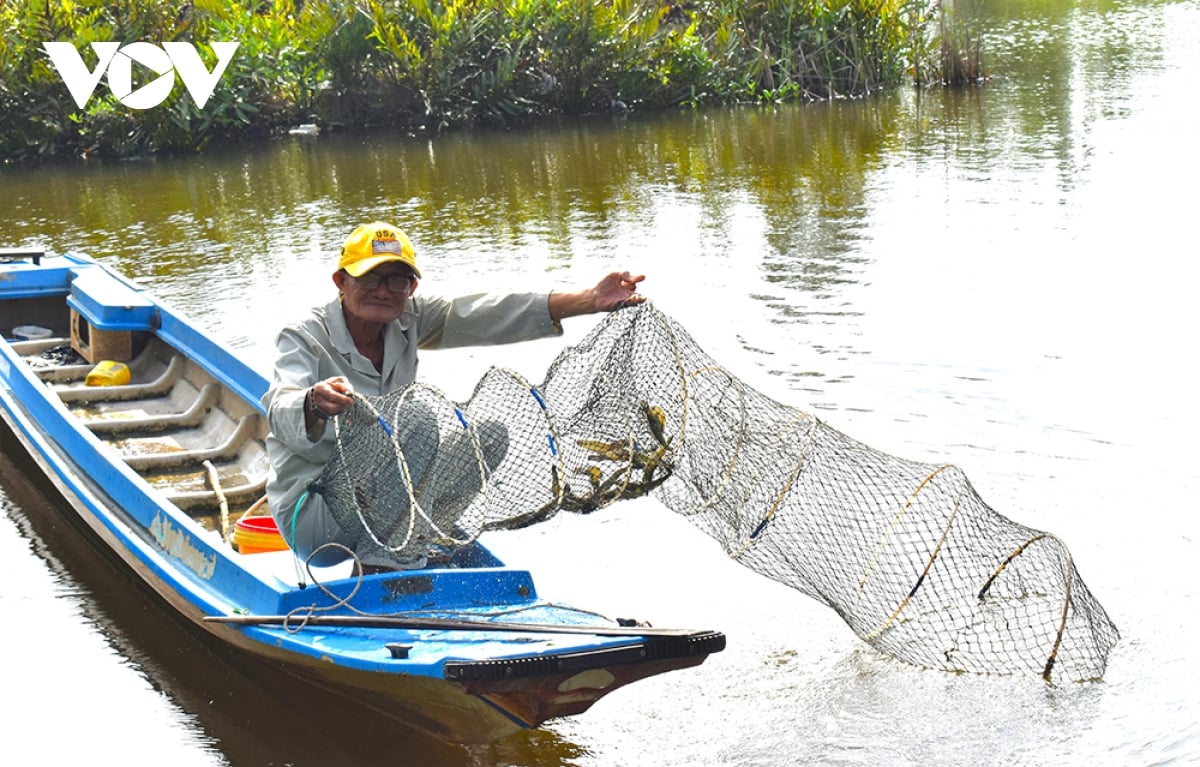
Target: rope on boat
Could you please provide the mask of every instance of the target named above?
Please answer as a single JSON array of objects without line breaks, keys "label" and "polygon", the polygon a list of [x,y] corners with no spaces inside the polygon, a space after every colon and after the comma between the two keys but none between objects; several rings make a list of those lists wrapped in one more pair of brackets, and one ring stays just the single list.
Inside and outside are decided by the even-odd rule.
[{"label": "rope on boat", "polygon": [[268,497],[263,495],[244,511],[244,516],[256,516],[264,505],[267,503]]},{"label": "rope on boat", "polygon": [[202,464],[206,470],[208,481],[214,492],[219,502],[220,512],[221,536],[226,543],[231,543],[231,538],[229,521],[229,507],[216,469],[210,460],[204,460]]}]

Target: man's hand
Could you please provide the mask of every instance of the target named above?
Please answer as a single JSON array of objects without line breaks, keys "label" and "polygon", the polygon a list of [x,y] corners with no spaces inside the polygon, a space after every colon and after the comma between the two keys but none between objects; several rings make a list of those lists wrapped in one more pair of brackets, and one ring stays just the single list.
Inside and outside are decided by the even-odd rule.
[{"label": "man's hand", "polygon": [[637,284],[645,279],[644,275],[633,276],[629,271],[611,273],[603,278],[593,290],[595,308],[597,312],[611,311],[626,306],[634,305],[645,301],[644,296],[636,294]]},{"label": "man's hand", "polygon": [[342,414],[348,410],[353,403],[354,389],[344,376],[336,376],[317,383],[310,389],[309,403],[327,418]]},{"label": "man's hand", "polygon": [[632,275],[629,271],[613,272],[605,276],[595,287],[576,292],[554,292],[550,294],[549,308],[552,321],[558,322],[567,317],[610,311],[643,302],[646,298],[636,293],[637,285],[645,279],[645,275]]}]

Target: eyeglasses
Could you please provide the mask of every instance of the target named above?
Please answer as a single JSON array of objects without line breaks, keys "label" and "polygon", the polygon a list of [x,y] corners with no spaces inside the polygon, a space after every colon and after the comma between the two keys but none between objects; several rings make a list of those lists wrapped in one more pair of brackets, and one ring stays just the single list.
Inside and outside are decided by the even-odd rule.
[{"label": "eyeglasses", "polygon": [[386,282],[388,290],[395,293],[402,293],[408,291],[414,280],[414,275],[407,273],[398,273],[386,275],[369,272],[358,277],[353,277],[356,283],[363,289],[367,291],[374,291]]}]

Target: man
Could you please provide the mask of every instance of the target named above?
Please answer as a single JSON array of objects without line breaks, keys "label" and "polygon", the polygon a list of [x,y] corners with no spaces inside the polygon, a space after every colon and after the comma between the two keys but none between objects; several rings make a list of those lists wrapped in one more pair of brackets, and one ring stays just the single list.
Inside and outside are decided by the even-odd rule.
[{"label": "man", "polygon": [[[635,290],[645,276],[611,272],[593,287],[573,292],[468,295],[453,299],[415,295],[422,275],[411,243],[402,230],[388,223],[376,222],[357,227],[344,242],[332,280],[339,295],[303,321],[283,329],[276,342],[277,357],[272,385],[263,398],[270,425],[267,449],[272,468],[267,488],[269,505],[284,537],[302,558],[326,544],[336,543],[347,548],[325,547],[311,561],[321,567],[349,557],[347,551],[379,553],[378,545],[372,548],[362,527],[338,521],[320,494],[308,492],[313,481],[320,477],[336,448],[334,433],[326,421],[349,410],[356,394],[378,396],[401,390],[416,380],[419,349],[509,343],[562,334],[560,322],[567,317],[607,311],[644,300]],[[423,428],[419,416],[407,426],[414,431]],[[427,462],[432,456],[417,457]]]}]

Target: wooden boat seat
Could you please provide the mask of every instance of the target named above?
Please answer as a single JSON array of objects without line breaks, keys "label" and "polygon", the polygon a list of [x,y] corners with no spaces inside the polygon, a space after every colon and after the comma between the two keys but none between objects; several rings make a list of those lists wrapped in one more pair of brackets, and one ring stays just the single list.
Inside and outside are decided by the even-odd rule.
[{"label": "wooden boat seat", "polygon": [[93,402],[141,399],[167,395],[181,377],[185,368],[185,360],[180,356],[172,356],[167,368],[156,380],[145,383],[114,386],[90,386],[62,388],[55,390],[63,402]]},{"label": "wooden boat seat", "polygon": [[236,456],[244,444],[256,435],[258,418],[257,414],[248,414],[239,419],[237,426],[224,443],[208,448],[122,457],[125,463],[138,472],[185,466],[191,464],[201,464],[206,461],[231,459]]},{"label": "wooden boat seat", "polygon": [[[215,490],[195,490],[189,491],[168,492],[167,496],[169,500],[183,510],[191,510],[199,508],[213,508],[219,505],[219,497]],[[230,505],[247,504],[262,497],[265,493],[266,487],[266,480],[264,476],[261,480],[228,487],[222,487],[223,494]]]},{"label": "wooden boat seat", "polygon": [[24,357],[31,357],[53,348],[68,345],[71,340],[67,337],[53,337],[34,340],[14,341],[10,341],[10,346],[15,352]]},{"label": "wooden boat seat", "polygon": [[33,367],[34,371],[40,380],[51,383],[65,383],[81,381],[85,379],[87,375],[95,367],[89,363],[73,365],[62,365],[46,368]]},{"label": "wooden boat seat", "polygon": [[74,274],[71,283],[71,291],[66,300],[68,306],[86,320],[93,329],[105,331],[132,330],[144,330],[152,327],[157,307],[144,293],[141,288],[118,279],[99,270],[81,269]]},{"label": "wooden boat seat", "polygon": [[91,421],[86,425],[92,432],[99,435],[109,435],[132,432],[156,432],[179,428],[194,427],[201,423],[207,412],[216,405],[221,386],[215,383],[208,383],[203,386],[198,394],[185,411],[159,415],[145,415],[136,417],[117,419],[107,419]]}]

